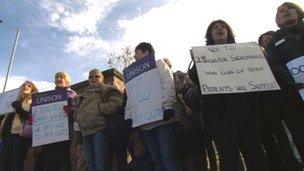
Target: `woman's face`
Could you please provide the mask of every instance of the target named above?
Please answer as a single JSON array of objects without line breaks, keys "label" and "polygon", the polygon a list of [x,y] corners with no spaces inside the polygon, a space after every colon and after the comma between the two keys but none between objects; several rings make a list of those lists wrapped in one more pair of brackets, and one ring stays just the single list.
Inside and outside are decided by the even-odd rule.
[{"label": "woman's face", "polygon": [[101,85],[103,81],[103,79],[101,75],[99,74],[101,73],[95,72],[90,72],[89,77],[89,84],[90,86],[94,86]]},{"label": "woman's face", "polygon": [[68,87],[68,84],[66,80],[65,79],[64,75],[60,74],[59,74],[55,76],[55,83],[56,87],[59,87],[64,88]]},{"label": "woman's face", "polygon": [[227,30],[224,24],[219,22],[217,23],[212,27],[211,31],[212,37],[214,41],[215,44],[223,44],[227,43]]},{"label": "woman's face", "polygon": [[32,92],[32,88],[30,84],[29,83],[25,83],[24,85],[24,89],[23,93],[28,94],[30,94]]},{"label": "woman's face", "polygon": [[281,5],[277,10],[277,21],[279,26],[282,27],[288,27],[293,25],[297,23],[298,21],[298,16],[297,11],[293,8],[291,8],[285,5]]}]

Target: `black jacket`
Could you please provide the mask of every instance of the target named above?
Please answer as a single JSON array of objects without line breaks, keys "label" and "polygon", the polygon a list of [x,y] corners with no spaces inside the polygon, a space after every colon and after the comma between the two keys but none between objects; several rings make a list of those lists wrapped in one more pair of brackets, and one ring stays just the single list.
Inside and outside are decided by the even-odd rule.
[{"label": "black jacket", "polygon": [[[221,94],[201,95],[200,92],[202,91],[196,91],[200,94],[196,94],[191,101],[191,97],[187,97],[186,102],[192,108],[197,110],[197,108],[201,107],[203,112],[203,114],[206,120],[210,124],[220,119],[225,119],[226,115],[231,115],[231,117],[235,117],[242,116],[246,115],[247,111],[248,107],[249,109],[248,103],[248,99],[247,95],[243,93],[227,94]],[[197,72],[195,65],[193,65],[193,66],[188,72],[190,78],[193,82],[198,88],[200,87]],[[201,99],[202,100],[197,100],[197,99]],[[199,103],[201,102],[202,104]]]},{"label": "black jacket", "polygon": [[273,101],[278,109],[279,107],[281,112],[281,108],[285,113],[290,113],[295,111],[299,111],[303,104],[302,100],[298,92],[299,89],[303,87],[303,84],[297,84],[294,80],[286,65],[289,62],[299,57],[304,55],[304,21],[301,21],[296,25],[292,27],[284,29],[281,29],[276,32],[272,41],[269,45],[267,49],[268,58],[267,59],[275,77],[277,81],[281,88],[281,90],[272,97]]},{"label": "black jacket", "polygon": [[285,64],[296,58],[304,55],[304,21],[303,21],[292,27],[276,31],[276,32],[272,41],[269,45],[267,49],[268,59],[269,64],[278,82],[282,89],[287,89],[292,88],[295,86],[293,78]]}]

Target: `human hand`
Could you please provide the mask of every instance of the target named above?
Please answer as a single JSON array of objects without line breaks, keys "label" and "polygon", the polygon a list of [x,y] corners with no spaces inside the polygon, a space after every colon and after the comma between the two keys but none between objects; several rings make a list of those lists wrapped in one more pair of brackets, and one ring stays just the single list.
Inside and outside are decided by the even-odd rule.
[{"label": "human hand", "polygon": [[72,117],[75,111],[75,110],[74,106],[70,105],[67,105],[63,106],[63,109],[66,114],[68,117]]},{"label": "human hand", "polygon": [[164,110],[163,120],[166,121],[171,119],[175,114],[173,109],[167,109],[169,110]]}]

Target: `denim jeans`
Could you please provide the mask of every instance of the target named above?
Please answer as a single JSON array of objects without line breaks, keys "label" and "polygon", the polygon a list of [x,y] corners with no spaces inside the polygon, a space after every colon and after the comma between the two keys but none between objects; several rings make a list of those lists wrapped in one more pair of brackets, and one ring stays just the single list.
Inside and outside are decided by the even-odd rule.
[{"label": "denim jeans", "polygon": [[109,152],[110,152],[109,148],[110,138],[108,130],[105,129],[90,135],[84,136],[84,144],[85,158],[87,163],[87,167],[86,170],[89,171],[106,171],[110,170],[109,167]]},{"label": "denim jeans", "polygon": [[159,126],[151,130],[143,131],[142,130],[142,134],[145,144],[147,145],[148,151],[149,151],[154,164],[155,171],[180,171],[181,169],[180,164],[177,159],[175,149],[176,138],[175,133],[175,124],[169,124],[165,125]]}]

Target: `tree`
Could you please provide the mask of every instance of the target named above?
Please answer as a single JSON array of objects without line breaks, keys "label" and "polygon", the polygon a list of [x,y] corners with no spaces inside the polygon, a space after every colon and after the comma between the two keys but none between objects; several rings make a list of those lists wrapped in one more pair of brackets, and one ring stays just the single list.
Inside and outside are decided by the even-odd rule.
[{"label": "tree", "polygon": [[124,68],[128,67],[130,64],[134,62],[134,60],[132,52],[130,46],[126,46],[128,47],[122,48],[122,52],[119,54],[115,53],[115,52],[111,54],[107,62],[110,68],[115,68],[121,72]]}]

